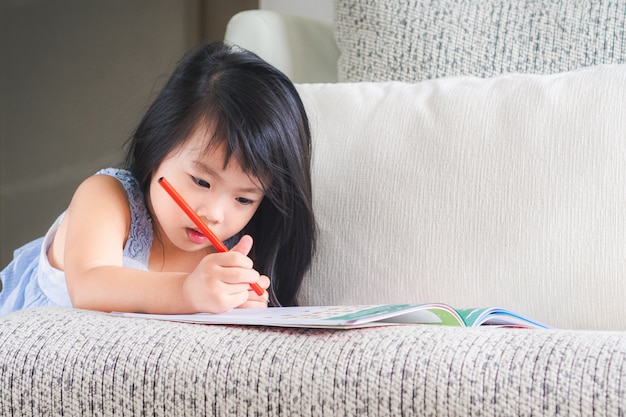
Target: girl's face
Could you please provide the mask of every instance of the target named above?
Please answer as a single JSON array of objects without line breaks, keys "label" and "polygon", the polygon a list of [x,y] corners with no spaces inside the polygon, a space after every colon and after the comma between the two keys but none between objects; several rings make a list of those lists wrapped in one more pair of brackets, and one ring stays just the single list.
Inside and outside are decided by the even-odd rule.
[{"label": "girl's face", "polygon": [[178,249],[189,252],[210,248],[214,249],[206,237],[200,232],[192,221],[157,182],[160,177],[165,177],[187,202],[207,224],[217,237],[224,241],[241,231],[253,216],[264,196],[259,180],[246,174],[234,157],[230,159],[228,165],[224,168],[225,149],[223,145],[213,147],[209,153],[204,150],[210,131],[200,127],[178,148],[173,150],[163,161],[153,175],[150,186],[150,202],[152,213],[156,220],[155,225],[159,230],[163,240],[167,240]]}]

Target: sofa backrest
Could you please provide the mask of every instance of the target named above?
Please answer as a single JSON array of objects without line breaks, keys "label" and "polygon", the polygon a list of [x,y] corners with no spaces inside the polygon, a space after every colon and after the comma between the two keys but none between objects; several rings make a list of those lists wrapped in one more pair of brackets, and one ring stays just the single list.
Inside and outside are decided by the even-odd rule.
[{"label": "sofa backrest", "polygon": [[507,73],[527,73],[544,74],[557,73],[600,64],[626,63],[626,38],[623,33],[626,22],[626,0],[587,0],[565,1],[543,0],[524,1],[496,0],[465,1],[461,0],[335,0],[334,5],[334,31],[340,54],[338,65],[338,79],[342,82],[373,81],[400,81],[411,82],[448,76],[472,75],[484,77]]},{"label": "sofa backrest", "polygon": [[492,78],[454,77],[414,83],[301,84],[297,86],[310,116],[314,145],[314,202],[320,233],[318,253],[300,294],[301,304],[363,304],[397,302],[444,302],[459,307],[498,306],[508,308],[561,328],[626,329],[626,149],[626,65],[608,65],[552,75],[505,75]]}]

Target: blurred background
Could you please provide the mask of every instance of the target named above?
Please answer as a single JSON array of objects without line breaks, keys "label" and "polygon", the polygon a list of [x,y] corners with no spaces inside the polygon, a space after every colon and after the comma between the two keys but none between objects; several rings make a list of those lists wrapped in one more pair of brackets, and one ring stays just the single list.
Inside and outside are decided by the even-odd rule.
[{"label": "blurred background", "polygon": [[124,144],[142,115],[184,53],[203,42],[222,40],[228,19],[239,11],[259,8],[332,21],[332,0],[20,0],[0,0],[0,270],[11,260],[14,249],[44,234],[55,219],[67,206],[74,190],[82,180],[101,168],[117,164],[122,160]]}]

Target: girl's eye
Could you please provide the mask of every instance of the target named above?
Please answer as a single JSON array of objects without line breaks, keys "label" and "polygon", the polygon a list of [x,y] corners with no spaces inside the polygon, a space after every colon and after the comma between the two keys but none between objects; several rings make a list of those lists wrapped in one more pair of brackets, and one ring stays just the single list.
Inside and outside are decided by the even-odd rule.
[{"label": "girl's eye", "polygon": [[205,188],[210,188],[210,184],[207,182],[203,180],[196,177],[193,177],[194,182],[198,185]]},{"label": "girl's eye", "polygon": [[240,204],[245,205],[249,205],[253,203],[253,201],[249,199],[241,197],[236,198],[236,199]]}]

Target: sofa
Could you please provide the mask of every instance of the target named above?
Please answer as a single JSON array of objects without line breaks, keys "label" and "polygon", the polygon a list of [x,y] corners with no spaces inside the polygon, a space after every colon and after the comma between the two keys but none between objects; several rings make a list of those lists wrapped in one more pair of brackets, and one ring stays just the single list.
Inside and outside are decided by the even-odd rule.
[{"label": "sofa", "polygon": [[[250,11],[233,17],[225,37],[264,56],[295,80],[310,119],[313,141],[313,188],[320,239],[314,261],[298,297],[301,305],[326,305],[443,302],[458,307],[504,307],[551,325],[550,329],[532,330],[490,326],[471,328],[430,325],[406,325],[340,330],[184,324],[66,308],[33,309],[0,316],[0,415],[153,416],[229,415],[306,416],[621,416],[626,415],[626,122],[626,39],[623,32],[626,2],[500,2],[336,0],[333,25],[265,11]],[[309,57],[328,71],[309,71]]]}]

